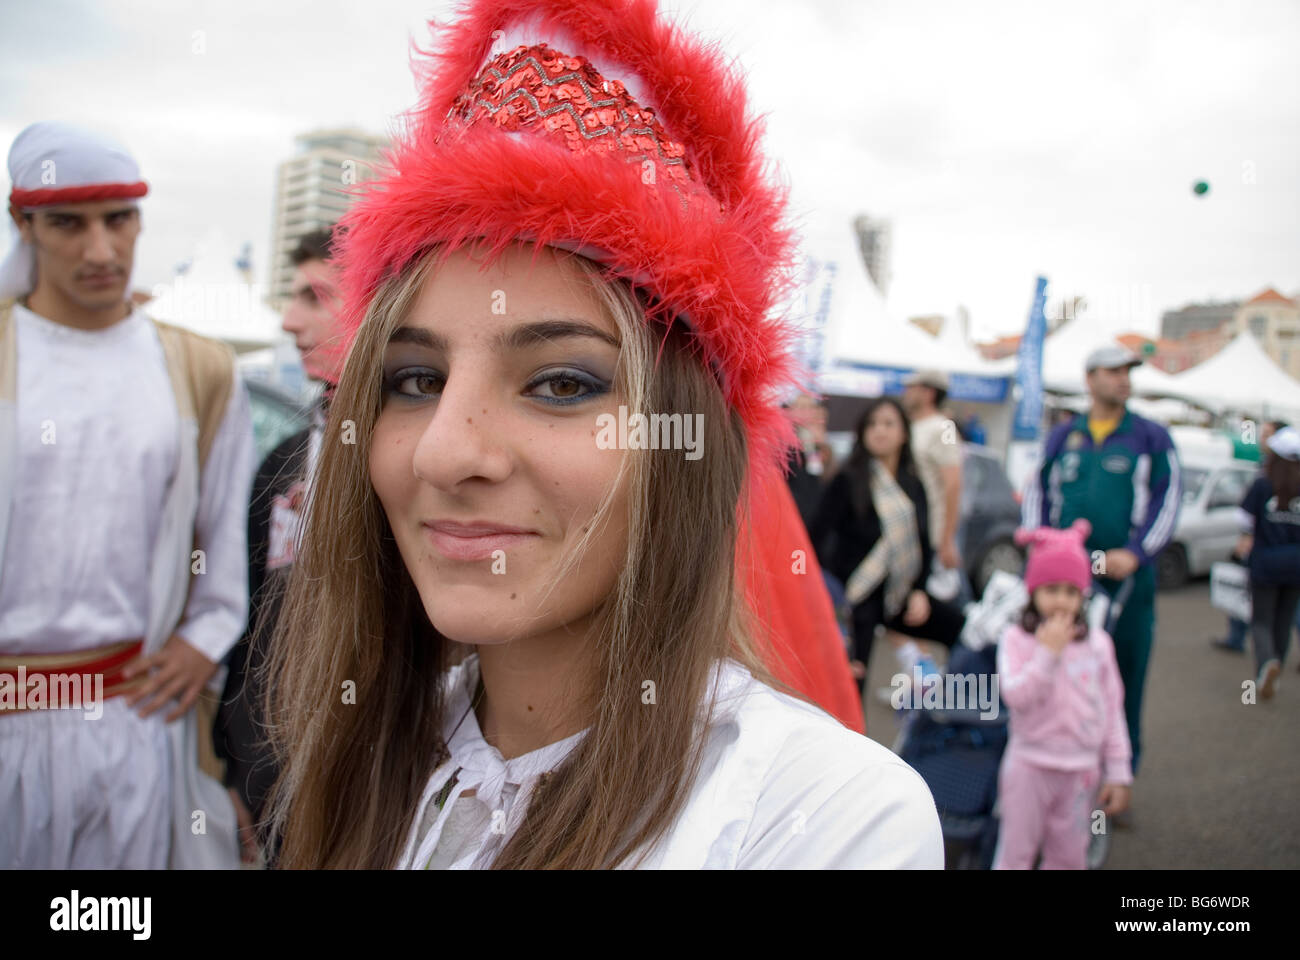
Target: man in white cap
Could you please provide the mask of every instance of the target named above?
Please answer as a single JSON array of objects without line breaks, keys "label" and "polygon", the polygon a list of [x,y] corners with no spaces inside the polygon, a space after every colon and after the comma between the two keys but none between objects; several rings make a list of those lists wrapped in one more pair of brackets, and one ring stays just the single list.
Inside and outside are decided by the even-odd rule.
[{"label": "man in white cap", "polygon": [[1170,436],[1165,428],[1126,409],[1131,390],[1130,369],[1143,363],[1139,357],[1116,343],[1091,351],[1085,363],[1091,410],[1055,427],[1045,444],[1043,459],[1027,480],[1022,502],[1022,524],[1030,530],[1045,525],[1063,530],[1082,517],[1093,527],[1086,546],[1092,552],[1098,583],[1114,598],[1125,580],[1133,581],[1113,635],[1118,664],[1125,687],[1125,712],[1133,751],[1132,764],[1136,774],[1141,753],[1140,718],[1147,667],[1154,638],[1155,583],[1154,560],[1173,535],[1181,502],[1180,464]]},{"label": "man in white cap", "polygon": [[0,270],[0,868],[155,868],[169,866],[235,866],[234,812],[223,789],[198,771],[194,703],[243,628],[246,609],[245,524],[254,453],[248,404],[229,347],[149,319],[128,299],[144,183],[125,148],[79,128],[41,122],[22,131],[9,152],[10,216],[16,240]]}]

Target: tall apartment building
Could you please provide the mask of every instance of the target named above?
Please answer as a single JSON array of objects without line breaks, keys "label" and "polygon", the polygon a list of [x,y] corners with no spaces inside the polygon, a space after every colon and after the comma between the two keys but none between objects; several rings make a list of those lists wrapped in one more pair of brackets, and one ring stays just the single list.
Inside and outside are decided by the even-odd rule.
[{"label": "tall apartment building", "polygon": [[1256,338],[1269,356],[1290,376],[1300,379],[1300,304],[1269,288],[1239,306],[1232,317],[1232,333],[1250,332]]},{"label": "tall apartment building", "polygon": [[1188,369],[1210,358],[1226,345],[1232,338],[1231,323],[1212,329],[1198,329],[1176,339],[1160,338],[1156,343],[1154,355],[1148,357],[1148,361],[1167,373],[1176,374]]},{"label": "tall apartment building", "polygon": [[1300,302],[1269,288],[1248,300],[1192,305],[1162,314],[1161,333],[1153,363],[1170,373],[1178,373],[1208,359],[1240,333],[1251,333],[1274,362],[1293,377],[1300,379]]},{"label": "tall apartment building", "polygon": [[865,215],[861,215],[854,219],[854,229],[858,236],[860,251],[869,274],[882,296],[887,296],[891,275],[891,246],[892,230],[889,221],[872,218]]},{"label": "tall apartment building", "polygon": [[389,145],[388,138],[353,129],[331,129],[310,132],[295,138],[296,154],[279,165],[270,253],[271,259],[269,279],[271,305],[279,310],[291,294],[293,268],[289,255],[302,236],[337,222],[350,205],[355,185],[371,178],[382,151]]},{"label": "tall apartment building", "polygon": [[1161,319],[1160,337],[1164,339],[1177,340],[1193,333],[1216,330],[1231,322],[1240,304],[1239,300],[1219,303],[1190,304],[1177,310],[1163,312]]}]

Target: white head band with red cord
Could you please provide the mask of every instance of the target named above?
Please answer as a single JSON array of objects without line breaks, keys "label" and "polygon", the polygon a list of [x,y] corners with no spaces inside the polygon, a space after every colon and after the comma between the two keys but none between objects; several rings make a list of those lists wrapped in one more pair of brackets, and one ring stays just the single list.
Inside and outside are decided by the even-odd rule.
[{"label": "white head band with red cord", "polygon": [[[42,122],[30,125],[17,136],[9,152],[8,169],[12,186],[8,203],[22,211],[44,207],[109,200],[136,200],[148,194],[148,186],[141,178],[136,161],[124,147],[104,135],[67,124]],[[17,227],[9,217],[11,246],[0,267],[0,300],[23,296],[31,292],[35,281],[33,252],[22,240]]]}]

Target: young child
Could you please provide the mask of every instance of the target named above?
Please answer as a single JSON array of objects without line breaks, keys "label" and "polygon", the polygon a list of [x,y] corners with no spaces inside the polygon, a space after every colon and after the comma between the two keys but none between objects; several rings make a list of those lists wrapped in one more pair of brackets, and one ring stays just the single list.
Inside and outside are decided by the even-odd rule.
[{"label": "young child", "polygon": [[[1064,530],[1044,528],[1017,531],[1016,542],[1031,545],[1024,580],[1030,599],[1019,623],[1008,626],[997,651],[1000,693],[1010,712],[1008,745],[1000,768],[999,797],[1001,824],[994,869],[1032,869],[1040,852],[1042,869],[1085,869],[1095,800],[1108,817],[1127,808],[1131,781],[1131,749],[1123,708],[1123,690],[1111,637],[1101,629],[1089,628],[1084,615],[1085,593],[1091,584],[1091,569],[1084,543],[1092,527],[1083,519]],[[1105,779],[1098,798],[1098,777]]]}]

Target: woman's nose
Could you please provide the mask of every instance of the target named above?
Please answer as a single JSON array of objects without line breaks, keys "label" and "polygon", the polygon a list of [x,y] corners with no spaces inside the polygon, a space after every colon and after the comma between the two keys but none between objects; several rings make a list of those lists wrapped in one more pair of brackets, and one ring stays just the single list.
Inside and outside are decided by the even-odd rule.
[{"label": "woman's nose", "polygon": [[502,404],[484,377],[471,372],[457,375],[454,371],[447,380],[413,452],[413,472],[417,478],[447,492],[453,492],[466,481],[477,479],[498,483],[510,474],[512,461],[506,423],[492,412]]}]

